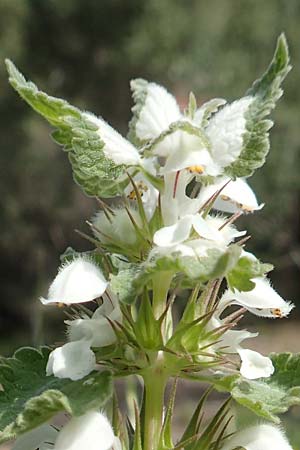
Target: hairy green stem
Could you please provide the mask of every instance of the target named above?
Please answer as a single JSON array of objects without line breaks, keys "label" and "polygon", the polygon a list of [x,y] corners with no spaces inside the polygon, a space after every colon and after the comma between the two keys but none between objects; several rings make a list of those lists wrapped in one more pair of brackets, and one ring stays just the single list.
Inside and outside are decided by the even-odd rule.
[{"label": "hairy green stem", "polygon": [[173,275],[173,272],[164,271],[154,275],[152,280],[153,286],[153,312],[156,319],[160,317],[164,311],[166,307],[166,303],[169,290]]},{"label": "hairy green stem", "polygon": [[144,443],[143,450],[158,450],[159,440],[163,421],[164,399],[164,393],[168,377],[164,370],[162,361],[160,361],[160,356],[161,352],[158,352],[157,359],[157,364],[152,368],[148,370],[144,377],[145,412],[144,421]]}]

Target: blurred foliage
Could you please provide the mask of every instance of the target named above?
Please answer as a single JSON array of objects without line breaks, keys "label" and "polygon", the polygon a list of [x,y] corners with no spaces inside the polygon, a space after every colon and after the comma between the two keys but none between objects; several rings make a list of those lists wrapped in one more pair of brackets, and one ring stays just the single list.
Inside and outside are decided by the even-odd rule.
[{"label": "blurred foliage", "polygon": [[[300,39],[300,4],[298,0],[175,0],[23,0],[2,0],[0,4],[0,57],[13,59],[24,73],[50,94],[67,98],[73,104],[100,114],[125,133],[131,105],[129,79],[139,76],[164,84],[175,93],[183,105],[191,89],[200,103],[212,97],[224,97],[230,100],[243,95],[254,79],[261,75],[272,55],[280,31],[286,31],[294,67],[285,84],[285,95],[274,116],[276,125],[271,135],[271,152],[266,165],[254,177],[252,183],[260,200],[266,203],[266,207],[253,217],[247,217],[239,226],[246,224],[254,238],[249,246],[259,256],[277,265],[273,278],[275,286],[285,296],[296,301],[300,292],[299,279],[300,256],[299,227],[300,182],[299,121],[300,112],[299,69]],[[84,221],[97,209],[93,199],[86,199],[72,180],[67,158],[49,138],[49,128],[17,98],[7,83],[3,62],[0,67],[1,165],[1,237],[0,250],[2,298],[0,320],[0,333],[7,338],[14,322],[14,335],[26,332],[26,344],[39,335],[40,313],[36,298],[46,291],[48,282],[55,275],[60,255],[69,244],[78,249],[87,249],[89,245],[74,233],[74,228],[85,229]],[[47,336],[54,334],[59,340],[59,332],[52,327],[47,313]]]}]

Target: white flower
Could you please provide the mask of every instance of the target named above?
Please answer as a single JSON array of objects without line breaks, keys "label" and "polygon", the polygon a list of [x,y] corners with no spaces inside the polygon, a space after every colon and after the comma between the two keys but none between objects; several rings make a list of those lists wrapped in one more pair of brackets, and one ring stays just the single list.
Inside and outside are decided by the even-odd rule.
[{"label": "white flower", "polygon": [[54,442],[57,436],[58,432],[55,428],[47,424],[44,424],[20,436],[15,442],[12,450],[36,450],[37,448],[40,450],[50,450],[49,444]]},{"label": "white flower", "polygon": [[164,191],[161,196],[161,208],[163,220],[165,225],[171,225],[177,222],[181,218],[187,215],[198,213],[202,202],[197,199],[192,199],[186,195],[186,188],[188,184],[194,176],[187,171],[181,171],[179,172],[172,172],[164,176]]},{"label": "white flower", "polygon": [[266,357],[255,351],[247,349],[239,349],[238,352],[240,356],[242,364],[241,363],[240,372],[242,376],[248,379],[254,379],[266,377],[270,377],[274,372],[274,367],[270,358]]},{"label": "white flower", "polygon": [[83,378],[96,368],[96,360],[95,355],[90,348],[90,342],[85,340],[79,340],[81,341],[69,342],[62,346],[57,348],[50,353],[46,369],[47,376],[52,375],[59,378],[68,378],[74,381]]},{"label": "white flower", "polygon": [[98,127],[98,133],[104,145],[103,147],[103,151],[106,157],[114,162],[115,164],[120,165],[124,164],[128,166],[135,165],[140,165],[141,159],[140,155],[138,151],[128,140],[124,138],[113,128],[101,118],[99,118],[94,115],[90,113],[85,113],[84,116],[91,122]]},{"label": "white flower", "polygon": [[113,344],[116,340],[116,336],[112,327],[107,318],[112,321],[116,321],[122,324],[122,315],[117,297],[110,292],[103,297],[103,304],[95,310],[94,315],[90,318],[67,320],[65,322],[68,326],[68,336],[70,341],[79,341],[83,339],[88,340],[92,347],[101,347]]},{"label": "white flower", "polygon": [[[142,202],[146,217],[150,221],[154,213],[157,206],[157,203],[159,192],[145,177],[141,172],[133,177],[133,180],[138,191]],[[136,202],[136,194],[134,188],[130,182],[126,188],[125,188],[124,192],[128,199],[132,202]],[[151,173],[150,169],[148,173]]]},{"label": "white flower", "polygon": [[[214,348],[219,349],[226,353],[239,354],[241,361],[240,374],[247,379],[256,379],[271,376],[274,371],[274,367],[270,358],[263,356],[257,352],[242,348],[241,343],[247,339],[257,337],[259,333],[252,333],[246,330],[235,330],[229,329],[224,332],[219,339],[218,343],[214,345]],[[220,317],[223,311],[222,305],[219,304],[217,309],[208,324],[209,330],[217,329],[223,325],[226,318],[220,319]]]},{"label": "white flower", "polygon": [[42,298],[40,299],[43,304],[62,303],[67,304],[88,302],[101,296],[105,291],[108,284],[98,266],[91,261],[83,258],[77,258],[71,262],[63,265],[60,267],[58,274],[50,286],[47,299]]},{"label": "white flower", "polygon": [[90,411],[79,417],[74,417],[65,425],[61,431],[60,431],[53,450],[81,450],[85,449],[92,450],[121,450],[120,440],[115,436],[111,425],[106,417],[101,413],[97,411]]},{"label": "white flower", "polygon": [[65,322],[68,326],[68,337],[70,342],[56,349],[50,353],[46,369],[46,374],[55,376],[59,378],[69,378],[73,380],[77,380],[82,378],[87,375],[96,368],[96,359],[91,347],[101,347],[113,344],[116,340],[116,336],[109,320],[113,321],[122,322],[122,316],[117,297],[113,295],[110,291],[107,291],[103,297],[103,304],[96,309],[91,318],[81,318],[73,320],[66,320]]},{"label": "white flower", "polygon": [[[131,83],[135,98],[142,100],[142,105],[138,105],[132,109],[137,112],[137,119],[135,123],[135,132],[138,138],[143,142],[151,141],[161,135],[175,122],[180,122],[184,129],[176,130],[158,141],[153,150],[154,154],[166,158],[161,174],[176,171],[191,167],[198,168],[196,172],[214,176],[222,174],[224,167],[229,165],[238,158],[242,150],[244,137],[246,130],[246,120],[245,115],[253,100],[251,96],[242,98],[225,107],[216,113],[217,109],[226,102],[222,99],[215,99],[205,104],[195,112],[194,117],[189,117],[181,114],[175,98],[162,87],[145,81],[136,80]],[[188,131],[190,127],[194,127],[193,131]],[[211,119],[210,116],[215,113]]]},{"label": "white flower", "polygon": [[260,424],[240,431],[227,441],[221,450],[233,450],[240,447],[244,448],[246,450],[293,450],[282,431],[278,428],[272,425],[266,424]]},{"label": "white flower", "polygon": [[223,212],[232,213],[240,211],[246,213],[252,212],[263,208],[264,204],[258,204],[255,194],[251,188],[244,179],[240,178],[237,179],[228,183],[229,178],[223,178],[222,180],[210,185],[202,187],[198,197],[201,205],[205,204],[216,192],[222,189],[221,193],[214,202],[213,208]]},{"label": "white flower", "polygon": [[262,278],[255,278],[251,281],[255,282],[255,287],[250,291],[246,292],[232,291],[228,288],[220,299],[219,307],[224,309],[228,306],[234,304],[244,307],[257,316],[274,318],[279,317],[284,317],[288,315],[294,306],[292,303],[286,301],[272,288],[268,279],[260,277]]},{"label": "white flower", "polygon": [[225,226],[220,230],[221,226],[225,224],[225,219],[214,217],[208,217],[204,219],[200,214],[191,214],[183,217],[174,224],[160,229],[154,234],[153,241],[156,245],[163,247],[170,247],[182,243],[187,240],[190,236],[192,229],[202,238],[213,241],[219,244],[222,249],[232,241],[236,237],[244,235],[245,231],[239,232],[232,226]]}]

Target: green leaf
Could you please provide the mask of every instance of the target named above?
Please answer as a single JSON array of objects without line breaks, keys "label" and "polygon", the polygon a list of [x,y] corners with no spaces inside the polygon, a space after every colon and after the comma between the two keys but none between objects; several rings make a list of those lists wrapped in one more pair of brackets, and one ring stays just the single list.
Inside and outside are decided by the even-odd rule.
[{"label": "green leaf", "polygon": [[233,398],[239,403],[248,408],[259,416],[277,423],[281,422],[277,415],[286,412],[292,405],[300,405],[300,353],[296,354],[287,353],[277,354],[270,354],[275,370],[274,374],[269,378],[253,380],[240,379],[234,382],[231,391]]},{"label": "green leaf", "polygon": [[227,281],[230,288],[232,290],[236,289],[240,291],[250,291],[255,287],[255,283],[251,280],[254,278],[263,276],[274,268],[271,264],[265,264],[261,263],[258,259],[253,258],[249,258],[246,256],[242,256],[238,261],[234,268],[227,274]]},{"label": "green leaf", "polygon": [[49,420],[58,413],[64,411],[74,416],[80,416],[88,410],[101,407],[112,394],[111,374],[107,371],[99,372],[93,372],[79,381],[72,381],[68,379],[60,379],[53,376],[46,376],[46,366],[51,349],[44,347],[38,350],[27,346],[16,351],[12,358],[1,358],[0,363],[0,383],[3,389],[0,393],[0,443],[14,438],[40,425]]},{"label": "green leaf", "polygon": [[124,166],[116,164],[103,153],[104,144],[98,133],[98,127],[89,119],[89,115],[70,105],[64,100],[50,96],[39,90],[35,84],[26,80],[11,61],[6,60],[6,64],[9,75],[9,82],[25,101],[38,113],[42,116],[53,126],[58,129],[52,133],[55,141],[64,147],[68,154],[72,166],[74,179],[81,187],[87,195],[107,197],[114,196],[123,192],[124,187],[128,182],[124,172]]},{"label": "green leaf", "polygon": [[255,170],[263,165],[270,146],[269,141],[269,130],[272,126],[273,122],[264,118],[275,108],[276,101],[282,96],[282,92],[281,84],[290,70],[288,46],[283,33],[278,40],[274,56],[269,67],[262,77],[254,83],[246,95],[253,96],[254,100],[250,105],[245,115],[247,121],[246,126],[247,130],[243,137],[243,147],[241,152],[239,158],[226,168],[227,175],[233,178],[238,177],[248,177],[252,175]]},{"label": "green leaf", "polygon": [[211,279],[223,277],[234,268],[241,254],[241,247],[237,245],[230,245],[226,252],[217,249],[208,249],[207,256],[199,257],[182,256],[179,252],[175,252],[162,256],[158,255],[140,265],[134,264],[130,264],[116,275],[111,275],[111,288],[114,293],[118,295],[121,301],[130,304],[140,295],[144,287],[152,278],[155,273],[171,272],[175,275],[184,275],[183,286],[193,286],[199,283],[204,283]]},{"label": "green leaf", "polygon": [[130,264],[128,263],[126,268],[119,271],[117,275],[110,275],[110,287],[112,291],[117,295],[120,301],[128,304],[132,304],[136,299],[137,296],[142,290],[143,285],[139,287],[135,281],[139,279],[140,267],[136,264]]}]

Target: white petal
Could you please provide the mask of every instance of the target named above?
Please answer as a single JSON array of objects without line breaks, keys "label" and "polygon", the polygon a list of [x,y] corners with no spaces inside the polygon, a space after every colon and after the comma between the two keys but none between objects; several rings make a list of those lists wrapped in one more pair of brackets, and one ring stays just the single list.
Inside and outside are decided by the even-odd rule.
[{"label": "white petal", "polygon": [[266,424],[261,424],[240,431],[226,442],[226,444],[220,450],[232,450],[236,448],[241,447],[245,448],[245,450],[293,450],[283,433],[280,429],[272,425]]},{"label": "white petal", "polygon": [[161,228],[154,234],[153,241],[156,245],[163,247],[167,247],[176,245],[181,243],[185,241],[189,237],[191,230],[193,218],[192,216],[186,216],[173,225]]},{"label": "white petal", "polygon": [[53,450],[107,450],[111,449],[115,441],[115,438],[113,430],[107,418],[99,412],[95,411],[90,411],[79,417],[73,417],[67,425],[63,427],[59,434]]},{"label": "white petal", "polygon": [[99,118],[89,113],[85,113],[85,117],[95,125],[98,127],[98,133],[101,139],[104,144],[103,151],[106,157],[111,160],[116,164],[119,165],[123,164],[128,165],[139,165],[141,161],[140,155],[138,151],[128,140],[123,137],[113,128],[101,118]]},{"label": "white petal", "polygon": [[58,274],[50,286],[47,299],[40,299],[43,304],[60,303],[69,304],[87,302],[101,296],[105,291],[108,284],[99,268],[95,263],[83,258],[78,258],[70,263],[63,265],[59,270]]},{"label": "white petal", "polygon": [[59,378],[69,378],[72,380],[77,380],[83,378],[95,369],[96,363],[95,355],[90,348],[90,343],[86,341],[74,341],[57,348],[50,353],[46,369],[47,376],[54,374],[53,375]]},{"label": "white petal", "polygon": [[270,377],[274,372],[274,367],[270,358],[263,356],[259,353],[255,351],[247,349],[239,349],[238,352],[240,356],[242,363],[240,368],[240,372],[242,376],[248,379],[256,379],[266,377]]},{"label": "white petal", "polygon": [[279,317],[284,317],[288,315],[294,306],[292,303],[287,302],[272,288],[268,279],[266,278],[256,278],[251,281],[255,282],[255,288],[247,292],[232,291],[229,289],[224,293],[219,302],[219,306],[224,308],[228,305],[232,304],[236,304],[244,307],[257,316],[274,318]]},{"label": "white petal", "polygon": [[57,437],[58,431],[53,427],[47,424],[44,424],[22,435],[18,438],[14,444],[12,450],[34,450],[44,448],[49,443],[53,443]]},{"label": "white petal", "polygon": [[[177,121],[182,117],[177,103],[174,97],[164,88],[154,83],[147,83],[145,95],[145,102],[140,111],[138,119],[136,123],[136,134],[140,140],[150,140],[157,137],[168,128],[170,124]],[[131,83],[132,90],[135,90],[135,79]]]},{"label": "white petal", "polygon": [[206,131],[212,145],[211,152],[215,162],[222,167],[226,167],[238,158],[241,152],[243,145],[243,136],[246,130],[246,121],[245,114],[254,98],[252,97],[244,97],[225,107],[214,115],[207,126]]},{"label": "white petal", "polygon": [[173,224],[186,215],[194,214],[199,211],[200,203],[197,199],[191,199],[186,194],[186,188],[188,184],[193,178],[195,176],[186,171],[182,171],[178,172],[171,172],[165,175],[164,178],[165,185],[163,194],[161,196],[161,208],[163,219],[165,225],[171,225]]},{"label": "white petal", "polygon": [[190,135],[184,131],[178,130],[174,134],[180,138],[180,142],[177,148],[173,150],[169,157],[168,157],[164,166],[161,170],[162,175],[171,172],[176,172],[183,169],[188,169],[193,167],[197,167],[201,168],[201,173],[215,176],[219,174],[219,167],[216,166],[208,150],[204,146],[202,140],[196,136]]},{"label": "white petal", "polygon": [[[251,188],[244,179],[240,178],[235,181],[230,181],[223,189],[214,203],[213,208],[217,210],[229,213],[234,213],[239,211],[247,213],[262,209],[265,204],[258,204],[255,194]],[[206,203],[209,199],[229,181],[229,178],[223,178],[222,180],[212,185],[202,187],[199,196],[202,204]]]},{"label": "white petal", "polygon": [[91,346],[96,347],[101,347],[113,344],[116,340],[116,336],[112,327],[106,317],[107,317],[112,321],[116,321],[122,324],[122,314],[118,304],[113,304],[111,309],[107,308],[112,305],[106,298],[104,302],[99,308],[98,307],[91,318],[71,320],[66,320],[65,322],[68,326],[68,336],[70,341],[89,340]]},{"label": "white petal", "polygon": [[204,219],[203,218],[200,214],[196,214],[193,218],[193,226],[195,230],[199,235],[200,236],[206,239],[217,241],[221,240],[221,234],[219,230],[210,225],[208,221]]},{"label": "white petal", "polygon": [[[219,346],[223,348],[225,352],[236,353],[240,348],[240,344],[245,340],[251,338],[257,337],[259,333],[252,333],[246,330],[228,330],[223,334],[221,338],[222,340]],[[223,323],[221,322],[220,326]]]}]

